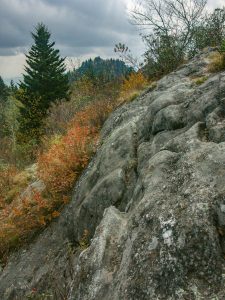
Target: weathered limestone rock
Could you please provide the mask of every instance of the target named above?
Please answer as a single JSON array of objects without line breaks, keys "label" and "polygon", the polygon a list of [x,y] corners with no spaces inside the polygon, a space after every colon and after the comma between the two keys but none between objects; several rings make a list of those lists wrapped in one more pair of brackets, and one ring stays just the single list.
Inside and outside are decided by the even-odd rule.
[{"label": "weathered limestone rock", "polygon": [[202,299],[209,300],[216,299],[220,300],[225,299],[225,132],[225,117],[223,103],[225,95],[225,73],[211,75],[202,85],[196,85],[191,78],[205,75],[208,61],[206,51],[160,81],[154,91],[148,92],[114,112],[107,121],[102,131],[101,145],[96,155],[80,179],[75,188],[72,202],[67,206],[61,216],[48,227],[32,244],[12,255],[7,265],[0,272],[0,299],[6,300],[23,299],[117,300],[179,299],[183,300]]}]

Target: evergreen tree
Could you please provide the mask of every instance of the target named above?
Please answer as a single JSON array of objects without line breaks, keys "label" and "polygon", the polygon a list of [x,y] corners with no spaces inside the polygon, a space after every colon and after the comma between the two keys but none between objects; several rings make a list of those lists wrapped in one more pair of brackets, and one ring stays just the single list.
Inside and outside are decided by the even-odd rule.
[{"label": "evergreen tree", "polygon": [[15,94],[18,90],[18,88],[16,84],[15,84],[13,80],[12,81],[11,79],[9,88],[11,92]]},{"label": "evergreen tree", "polygon": [[32,35],[34,42],[29,52],[26,56],[27,60],[26,61],[27,65],[25,68],[25,73],[23,76],[23,82],[20,83],[20,88],[23,92],[20,91],[19,95],[19,99],[23,105],[21,108],[21,124],[20,129],[21,133],[28,134],[31,128],[34,135],[38,135],[38,131],[41,126],[42,121],[46,114],[48,109],[52,103],[59,99],[66,98],[68,91],[68,79],[65,73],[66,70],[64,62],[65,58],[60,58],[59,51],[60,50],[54,49],[55,42],[51,42],[50,39],[51,35],[48,29],[44,24],[40,23],[36,27],[35,31]]},{"label": "evergreen tree", "polygon": [[6,101],[9,93],[8,87],[6,86],[1,76],[0,77],[0,102],[3,103]]}]

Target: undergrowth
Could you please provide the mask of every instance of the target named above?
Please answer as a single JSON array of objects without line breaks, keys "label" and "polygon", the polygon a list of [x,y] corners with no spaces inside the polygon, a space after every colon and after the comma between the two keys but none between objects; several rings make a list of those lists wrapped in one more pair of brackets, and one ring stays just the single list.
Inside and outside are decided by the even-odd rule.
[{"label": "undergrowth", "polygon": [[225,53],[221,52],[213,52],[209,57],[210,62],[208,66],[208,71],[212,73],[214,73],[225,70]]},{"label": "undergrowth", "polygon": [[[48,141],[39,153],[34,169],[31,173],[28,169],[20,171],[13,166],[2,166],[0,170],[0,258],[2,263],[6,263],[8,255],[11,251],[30,241],[37,233],[48,225],[51,221],[59,216],[63,207],[68,203],[71,197],[72,188],[86,166],[95,152],[98,144],[100,130],[110,113],[123,103],[131,101],[147,86],[148,82],[141,73],[130,74],[130,77],[124,80],[116,97],[97,97],[92,101],[87,101],[87,105],[82,105],[80,110],[76,111],[73,118],[69,118],[69,122],[63,125],[65,129],[65,134],[53,134],[45,140]],[[30,184],[35,181],[41,183],[33,188]],[[57,107],[54,107],[55,112],[57,115]],[[59,106],[62,112],[62,102]]]}]

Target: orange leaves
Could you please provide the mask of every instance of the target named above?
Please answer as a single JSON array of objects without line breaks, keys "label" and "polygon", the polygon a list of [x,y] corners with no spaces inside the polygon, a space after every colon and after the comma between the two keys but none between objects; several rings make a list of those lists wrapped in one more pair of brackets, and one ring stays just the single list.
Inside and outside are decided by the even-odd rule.
[{"label": "orange leaves", "polygon": [[60,214],[58,211],[54,211],[52,214],[53,219],[54,218],[57,218]]},{"label": "orange leaves", "polygon": [[0,210],[0,256],[7,253],[10,248],[15,248],[23,242],[32,234],[37,230],[43,227],[53,219],[58,217],[60,214],[56,209],[59,203],[51,199],[44,198],[42,194],[36,190],[31,190],[29,194],[21,196],[16,199],[10,204],[6,205],[4,209]]},{"label": "orange leaves", "polygon": [[[38,164],[38,170],[40,178],[44,181],[48,189],[52,193],[67,192],[71,188],[73,183],[77,177],[80,170],[84,168],[87,163],[87,149],[86,149],[83,141],[79,141],[79,136],[75,135],[76,136],[70,136],[67,138],[63,138],[60,143],[50,148],[48,152],[43,154],[39,157]],[[83,134],[88,134],[85,130]]]},{"label": "orange leaves", "polygon": [[12,211],[12,213],[14,216],[15,217],[20,217],[22,214],[23,216],[23,214],[22,210],[21,210],[16,207],[14,207]]},{"label": "orange leaves", "polygon": [[100,128],[90,126],[90,121],[95,117],[91,112],[90,108],[86,108],[86,109],[76,114],[74,119],[70,125],[66,135],[56,144],[52,145],[48,151],[39,156],[38,163],[38,172],[39,176],[45,183],[49,192],[53,195],[67,193],[72,188],[73,184],[87,164],[95,149],[98,137],[98,129]]}]

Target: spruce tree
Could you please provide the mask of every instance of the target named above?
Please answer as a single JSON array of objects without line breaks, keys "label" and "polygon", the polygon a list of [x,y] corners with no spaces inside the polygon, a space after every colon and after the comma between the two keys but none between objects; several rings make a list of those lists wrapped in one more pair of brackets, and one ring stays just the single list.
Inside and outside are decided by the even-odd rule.
[{"label": "spruce tree", "polygon": [[1,76],[0,77],[0,103],[2,103],[6,102],[9,92],[9,90],[7,86],[5,84]]},{"label": "spruce tree", "polygon": [[37,25],[34,33],[31,33],[34,40],[34,43],[26,56],[26,62],[25,73],[23,76],[23,80],[20,84],[19,100],[22,102],[23,106],[21,109],[21,117],[22,115],[20,130],[23,134],[30,134],[32,130],[32,135],[37,135],[42,123],[43,118],[45,117],[48,109],[52,103],[59,99],[66,98],[68,91],[68,79],[66,73],[65,74],[66,68],[64,62],[65,58],[61,58],[58,50],[54,48],[55,42],[50,41],[51,34],[48,29],[44,24],[41,23]]},{"label": "spruce tree", "polygon": [[7,86],[5,84],[1,76],[0,77],[0,139],[4,137],[6,134],[6,124],[5,119],[6,121],[5,114],[5,109],[7,101],[9,95],[9,91]]}]

